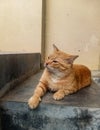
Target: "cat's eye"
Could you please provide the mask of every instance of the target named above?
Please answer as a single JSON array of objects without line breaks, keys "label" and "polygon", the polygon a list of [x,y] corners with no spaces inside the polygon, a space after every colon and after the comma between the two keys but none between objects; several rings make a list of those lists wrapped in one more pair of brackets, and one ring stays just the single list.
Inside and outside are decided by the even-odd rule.
[{"label": "cat's eye", "polygon": [[53,60],[54,63],[57,63],[59,61]]}]

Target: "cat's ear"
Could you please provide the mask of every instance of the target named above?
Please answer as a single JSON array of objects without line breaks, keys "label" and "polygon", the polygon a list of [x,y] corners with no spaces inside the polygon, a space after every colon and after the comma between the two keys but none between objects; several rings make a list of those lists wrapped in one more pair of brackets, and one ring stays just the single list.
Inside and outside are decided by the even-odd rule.
[{"label": "cat's ear", "polygon": [[57,45],[53,44],[53,48],[55,52],[58,51],[60,50],[55,46]]},{"label": "cat's ear", "polygon": [[77,57],[80,57],[77,55],[71,55],[70,57],[66,59],[67,61],[67,63],[72,64]]}]

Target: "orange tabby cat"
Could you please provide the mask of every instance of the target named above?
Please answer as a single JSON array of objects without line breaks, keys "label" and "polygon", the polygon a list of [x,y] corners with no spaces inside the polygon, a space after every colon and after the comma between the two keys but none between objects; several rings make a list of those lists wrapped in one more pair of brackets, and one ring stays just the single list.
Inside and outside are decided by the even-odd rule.
[{"label": "orange tabby cat", "polygon": [[73,55],[67,54],[61,51],[54,45],[53,44],[54,51],[52,55],[50,55],[45,63],[45,67],[44,74],[43,72],[41,79],[40,77],[40,81],[37,86],[32,97],[29,99],[28,104],[31,109],[35,109],[39,104],[40,100],[41,102],[41,97],[49,90],[54,91],[54,93],[53,97],[55,100],[59,100],[63,99],[65,95],[68,95],[74,93],[80,89],[87,86],[91,84],[91,73],[89,69],[86,66],[73,64],[73,61],[79,56],[77,55]]}]

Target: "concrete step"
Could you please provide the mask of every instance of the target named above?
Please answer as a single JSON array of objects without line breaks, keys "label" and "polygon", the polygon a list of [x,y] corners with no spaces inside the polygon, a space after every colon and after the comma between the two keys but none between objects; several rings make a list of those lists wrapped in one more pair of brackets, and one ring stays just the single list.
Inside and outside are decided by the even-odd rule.
[{"label": "concrete step", "polygon": [[99,99],[100,95],[100,86],[93,82],[91,86],[83,89],[76,93],[65,97],[64,99],[60,101],[56,101],[52,99],[53,93],[48,92],[43,98],[42,101],[37,109],[33,110],[30,110],[27,104],[28,99],[29,99],[32,94],[34,89],[37,84],[42,73],[42,71],[40,71],[40,72],[32,76],[21,84],[8,93],[1,100],[0,106],[1,112],[1,113],[2,130],[100,130],[100,103]]}]

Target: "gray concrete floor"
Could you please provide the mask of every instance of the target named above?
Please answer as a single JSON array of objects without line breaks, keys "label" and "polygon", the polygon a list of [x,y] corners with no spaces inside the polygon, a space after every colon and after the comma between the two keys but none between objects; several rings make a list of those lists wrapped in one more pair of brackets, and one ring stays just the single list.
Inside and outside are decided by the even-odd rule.
[{"label": "gray concrete floor", "polygon": [[[100,103],[99,99],[100,95],[100,86],[98,85],[94,82],[92,82],[92,85],[81,90],[74,94],[66,96],[63,100],[59,101],[56,101],[52,98],[53,94],[54,93],[49,92],[44,96],[41,103],[49,104],[53,104],[64,105],[78,107],[90,107],[97,108],[99,107],[100,109]],[[27,103],[28,99],[32,96],[34,89],[38,83],[39,80],[42,74],[42,71],[40,71],[40,72],[35,75],[34,75],[25,81],[21,84],[19,85],[14,89],[6,94],[6,96],[5,96],[0,100],[3,101],[8,101],[23,102]]]}]

